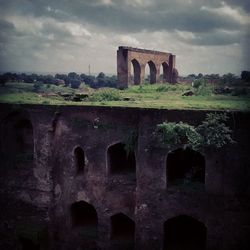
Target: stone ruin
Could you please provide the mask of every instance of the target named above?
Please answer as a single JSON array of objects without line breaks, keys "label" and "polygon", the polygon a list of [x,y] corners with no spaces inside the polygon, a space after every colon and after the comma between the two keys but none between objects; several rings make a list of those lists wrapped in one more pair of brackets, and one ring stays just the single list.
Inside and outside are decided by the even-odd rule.
[{"label": "stone ruin", "polygon": [[[175,67],[176,61],[176,56],[170,53],[163,52],[151,50],[142,49],[134,48],[130,47],[120,46],[117,52],[117,68],[118,84],[118,88],[126,88],[130,85],[139,85],[144,83],[145,77],[145,68],[148,63],[150,70],[150,82],[151,84],[163,82],[175,83],[177,82],[178,72]],[[163,75],[161,80],[160,76],[160,70],[161,66],[163,69]]]}]

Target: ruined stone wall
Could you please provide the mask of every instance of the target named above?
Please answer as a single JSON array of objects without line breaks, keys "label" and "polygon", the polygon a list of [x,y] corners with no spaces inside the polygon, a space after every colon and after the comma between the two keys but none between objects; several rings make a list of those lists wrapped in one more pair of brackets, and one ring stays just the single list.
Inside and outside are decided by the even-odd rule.
[{"label": "ruined stone wall", "polygon": [[[24,105],[20,106],[6,105],[1,105],[0,115],[2,139],[7,120],[14,115],[24,116],[31,121],[33,127],[34,147],[34,160],[28,163],[16,163],[11,166],[1,159],[1,235],[5,236],[5,245],[9,244],[8,249],[16,249],[19,243],[18,238],[23,235],[40,244],[41,249],[77,249],[82,240],[76,229],[72,228],[70,209],[73,202],[84,201],[90,204],[95,208],[98,218],[98,238],[90,238],[90,245],[94,242],[99,249],[114,249],[111,237],[111,216],[122,213],[135,222],[135,249],[162,249],[164,234],[163,225],[167,220],[179,215],[187,215],[203,223],[207,229],[207,250],[247,249],[250,224],[250,204],[249,200],[250,190],[249,180],[250,174],[248,149],[249,145],[249,113],[233,112],[229,113],[230,118],[229,125],[234,131],[234,138],[238,143],[226,147],[222,150],[207,151],[203,153],[206,162],[205,179],[204,189],[197,190],[176,188],[172,189],[167,188],[166,161],[169,150],[160,147],[152,142],[152,133],[156,125],[166,120],[187,122],[194,125],[199,124],[205,117],[206,111],[188,111],[100,107],[66,107]],[[136,165],[136,174],[127,174],[119,175],[111,174],[108,163],[107,151],[110,146],[125,140],[135,130],[138,134],[138,143],[135,149]],[[77,172],[74,151],[79,146],[84,150],[85,156],[84,172]],[[1,140],[1,156],[6,147]]]},{"label": "ruined stone wall", "polygon": [[[160,67],[163,66],[163,81],[165,82],[176,83],[175,71],[176,73],[175,64],[175,55],[168,53],[156,51],[126,47],[121,46],[117,52],[117,64],[118,86],[120,88],[125,88],[131,85],[136,84],[140,84],[144,83],[145,73],[145,68],[148,62],[150,69],[151,83],[160,83]],[[131,77],[134,73],[135,82],[132,82]],[[135,73],[131,66],[131,61],[135,69]]]}]

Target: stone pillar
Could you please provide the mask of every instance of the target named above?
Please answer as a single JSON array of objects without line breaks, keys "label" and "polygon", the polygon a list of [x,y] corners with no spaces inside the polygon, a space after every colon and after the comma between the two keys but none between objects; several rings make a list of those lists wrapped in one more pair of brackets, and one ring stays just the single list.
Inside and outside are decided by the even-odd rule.
[{"label": "stone pillar", "polygon": [[156,65],[156,83],[161,83],[160,78],[160,69],[161,65]]},{"label": "stone pillar", "polygon": [[141,79],[140,84],[143,84],[145,80],[145,64],[142,64],[140,65],[141,69]]},{"label": "stone pillar", "polygon": [[117,69],[118,85],[117,83],[118,88],[124,89],[122,88],[127,88],[130,80],[129,78],[130,74],[130,63],[128,66],[128,50],[125,50],[121,48],[119,48],[119,50],[117,52]]}]

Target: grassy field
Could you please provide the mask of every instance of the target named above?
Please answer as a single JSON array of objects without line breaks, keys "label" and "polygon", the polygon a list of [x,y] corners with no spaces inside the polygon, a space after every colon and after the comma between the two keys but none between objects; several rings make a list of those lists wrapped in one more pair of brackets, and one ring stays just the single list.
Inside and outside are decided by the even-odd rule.
[{"label": "grassy field", "polygon": [[[212,87],[207,87],[205,92],[198,93],[192,96],[181,96],[185,91],[194,90],[191,85],[183,84],[177,84],[173,85],[169,84],[160,84],[136,86],[131,87],[125,90],[120,90],[105,88],[97,90],[92,89],[84,85],[81,85],[80,89],[75,90],[71,88],[67,87],[43,84],[39,90],[35,90],[33,84],[27,83],[14,83],[12,82],[0,87],[0,103],[30,104],[59,105],[84,105],[107,106],[139,107],[144,108],[180,109],[203,109],[226,110],[237,110],[250,111],[250,96],[249,94],[233,96],[232,94],[216,95],[212,93]],[[70,95],[71,96],[84,94],[85,98],[80,101],[65,100],[65,96]]]}]

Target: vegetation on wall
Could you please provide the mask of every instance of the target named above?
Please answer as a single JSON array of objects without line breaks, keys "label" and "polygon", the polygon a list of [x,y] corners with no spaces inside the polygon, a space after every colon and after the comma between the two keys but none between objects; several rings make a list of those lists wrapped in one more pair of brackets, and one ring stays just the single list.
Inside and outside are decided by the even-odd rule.
[{"label": "vegetation on wall", "polygon": [[173,122],[165,122],[158,124],[156,129],[154,132],[154,136],[159,144],[164,147],[179,146],[189,147],[195,150],[199,150],[200,151],[206,148],[211,147],[220,148],[227,144],[231,144],[236,142],[232,138],[232,132],[226,124],[226,121],[229,119],[226,113],[208,113],[204,121],[199,126],[195,127],[186,123],[181,122],[177,123]]},{"label": "vegetation on wall", "polygon": [[136,130],[133,130],[126,134],[126,135],[123,141],[125,145],[125,150],[127,154],[127,155],[135,151],[135,150],[137,146],[138,138],[138,134]]}]

